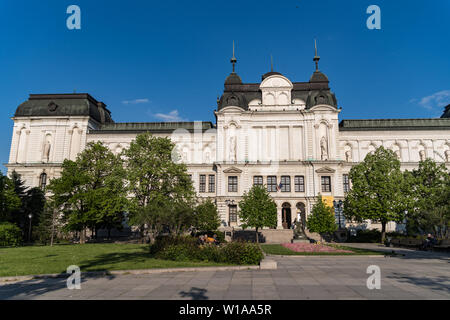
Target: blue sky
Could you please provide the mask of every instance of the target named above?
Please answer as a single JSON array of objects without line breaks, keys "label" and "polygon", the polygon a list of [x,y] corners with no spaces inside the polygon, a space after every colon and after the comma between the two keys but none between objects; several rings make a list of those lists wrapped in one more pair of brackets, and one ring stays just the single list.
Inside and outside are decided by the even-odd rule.
[{"label": "blue sky", "polygon": [[[330,78],[330,85],[343,109],[340,119],[373,118],[417,118],[441,116],[444,104],[450,103],[450,0],[418,1],[345,0],[339,1],[295,0],[189,1],[175,0],[157,1],[44,0],[40,1],[2,0],[0,4],[0,87],[1,97],[0,120],[0,163],[8,161],[13,122],[10,118],[19,104],[27,99],[29,93],[57,93],[86,92],[107,104],[116,122],[136,121],[193,120],[213,121],[217,95],[221,94],[224,80],[231,71],[230,59],[233,39],[236,43],[237,71],[244,82],[259,82],[263,73],[269,71],[271,54],[274,60],[274,69],[294,81],[308,81],[314,69],[313,42],[317,38],[321,59],[319,67]],[[73,3],[81,7],[81,30],[67,30],[67,7]],[[373,3],[381,7],[381,30],[368,30],[366,8]]]}]

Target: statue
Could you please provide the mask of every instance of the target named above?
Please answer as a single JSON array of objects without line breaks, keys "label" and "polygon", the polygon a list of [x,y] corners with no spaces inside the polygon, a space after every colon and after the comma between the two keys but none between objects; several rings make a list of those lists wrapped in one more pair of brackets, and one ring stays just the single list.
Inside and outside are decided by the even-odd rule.
[{"label": "statue", "polygon": [[233,136],[231,136],[230,139],[229,149],[230,161],[236,161],[236,138]]},{"label": "statue", "polygon": [[43,159],[47,161],[48,162],[49,160],[51,145],[49,141],[46,141],[45,145],[44,143],[43,154]]},{"label": "statue", "polygon": [[446,162],[450,162],[450,150],[446,150],[445,152]]},{"label": "statue", "polygon": [[309,239],[308,238],[305,232],[305,225],[304,216],[302,216],[302,213],[298,213],[297,216],[297,217],[294,221],[293,225],[294,233],[294,240],[301,240],[305,241]]},{"label": "statue", "polygon": [[420,160],[421,161],[425,161],[426,159],[426,155],[424,150],[422,150],[419,152]]},{"label": "statue", "polygon": [[320,144],[321,152],[321,159],[324,160],[328,160],[327,143],[327,141],[325,137],[322,137]]},{"label": "statue", "polygon": [[352,154],[351,150],[349,150],[345,152],[346,162],[352,162]]}]

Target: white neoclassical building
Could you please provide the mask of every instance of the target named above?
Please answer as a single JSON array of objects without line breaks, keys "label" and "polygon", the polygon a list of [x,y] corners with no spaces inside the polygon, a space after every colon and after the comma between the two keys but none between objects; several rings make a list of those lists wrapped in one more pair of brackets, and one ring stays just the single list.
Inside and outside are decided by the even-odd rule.
[{"label": "white neoclassical building", "polygon": [[343,199],[349,187],[348,173],[352,165],[363,160],[366,155],[381,145],[394,151],[401,161],[403,169],[413,169],[421,159],[430,158],[450,165],[450,106],[447,106],[441,118],[411,119],[339,120],[340,109],[334,94],[330,90],[328,78],[318,68],[319,56],[314,57],[316,68],[308,82],[294,82],[277,72],[272,71],[263,75],[260,83],[244,83],[235,71],[236,58],[232,57],[233,72],[226,78],[222,96],[217,100],[216,122],[169,122],[123,123],[113,121],[110,112],[104,103],[98,101],[88,94],[33,94],[17,108],[13,118],[14,124],[9,161],[6,165],[10,174],[15,169],[29,186],[45,186],[50,178],[57,177],[64,159],[75,159],[90,141],[103,141],[113,152],[118,153],[128,146],[138,133],[148,131],[157,136],[169,136],[176,144],[181,158],[187,165],[199,197],[211,197],[216,200],[223,226],[239,226],[239,212],[238,203],[243,193],[254,184],[265,184],[278,206],[278,229],[289,228],[297,215],[307,216],[319,192],[328,201]]}]

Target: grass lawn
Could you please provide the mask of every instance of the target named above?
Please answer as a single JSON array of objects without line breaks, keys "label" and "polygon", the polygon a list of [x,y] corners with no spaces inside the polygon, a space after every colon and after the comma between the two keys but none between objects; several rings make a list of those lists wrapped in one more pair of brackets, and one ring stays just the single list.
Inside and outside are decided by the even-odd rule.
[{"label": "grass lawn", "polygon": [[12,248],[0,248],[0,276],[12,276],[59,273],[65,273],[68,266],[72,265],[76,265],[80,267],[82,271],[103,271],[135,269],[167,268],[188,267],[213,266],[226,265],[212,262],[199,262],[171,261],[152,258],[148,252],[150,246],[143,244],[85,244],[83,245],[56,245],[52,247],[48,246],[31,246]]},{"label": "grass lawn", "polygon": [[384,253],[376,251],[372,251],[363,249],[359,249],[347,247],[340,245],[328,245],[338,249],[348,250],[353,252],[349,253],[343,252],[297,252],[289,249],[279,244],[261,244],[261,248],[266,254],[273,255],[309,255],[313,256],[322,255],[332,256],[353,255],[383,255]]}]

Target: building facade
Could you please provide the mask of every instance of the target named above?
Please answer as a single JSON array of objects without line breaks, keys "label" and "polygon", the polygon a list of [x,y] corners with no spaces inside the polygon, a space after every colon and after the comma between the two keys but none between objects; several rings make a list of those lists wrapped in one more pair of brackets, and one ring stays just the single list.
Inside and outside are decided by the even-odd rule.
[{"label": "building facade", "polygon": [[245,191],[255,184],[266,185],[278,207],[278,229],[288,229],[297,217],[307,217],[319,193],[326,201],[343,200],[350,187],[348,174],[352,166],[363,160],[366,155],[380,146],[393,150],[401,161],[402,169],[410,170],[418,166],[419,160],[431,158],[450,167],[450,106],[447,106],[441,118],[413,119],[339,120],[340,109],[334,93],[330,90],[328,77],[318,69],[319,56],[314,57],[316,68],[308,82],[294,82],[277,72],[272,71],[263,75],[260,83],[244,83],[235,71],[236,58],[232,57],[233,71],[225,80],[223,94],[217,101],[216,122],[169,122],[127,123],[114,122],[106,105],[87,94],[31,94],[28,100],[18,106],[13,118],[14,124],[9,161],[6,165],[10,174],[14,169],[29,186],[45,186],[51,178],[58,177],[64,159],[75,159],[90,141],[101,141],[115,153],[119,153],[128,146],[138,133],[149,131],[156,136],[170,137],[177,147],[178,154],[187,167],[199,196],[215,198],[223,227],[238,227],[240,223],[238,203]]}]

